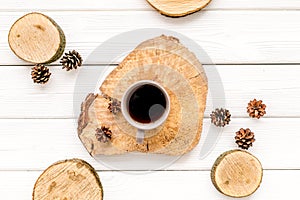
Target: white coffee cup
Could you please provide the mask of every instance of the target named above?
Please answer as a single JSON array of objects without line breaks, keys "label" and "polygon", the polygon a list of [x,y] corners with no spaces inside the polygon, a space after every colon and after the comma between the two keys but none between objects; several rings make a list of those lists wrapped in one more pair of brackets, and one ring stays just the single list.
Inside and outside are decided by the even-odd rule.
[{"label": "white coffee cup", "polygon": [[[164,123],[168,116],[170,111],[170,99],[168,94],[162,86],[156,82],[149,80],[141,80],[133,84],[127,89],[123,95],[121,102],[121,110],[123,115],[127,122],[133,126],[138,129],[136,136],[138,143],[142,143],[144,139],[145,135],[145,131],[148,130],[154,129],[158,127]],[[141,120],[134,119],[133,114],[129,110],[135,106],[132,102],[133,95],[135,94],[144,87],[148,87],[157,88],[152,92],[161,92],[160,99],[165,99],[164,103],[165,105],[158,104],[154,104],[148,109],[148,104],[143,107],[143,113],[139,113],[144,115],[148,114],[150,121],[144,122],[139,121]],[[154,118],[154,116],[160,114],[159,117]],[[139,102],[139,106],[141,106],[141,102]],[[152,94],[147,93],[148,96]],[[140,112],[136,110],[135,112]],[[146,98],[147,96],[143,97]]]}]

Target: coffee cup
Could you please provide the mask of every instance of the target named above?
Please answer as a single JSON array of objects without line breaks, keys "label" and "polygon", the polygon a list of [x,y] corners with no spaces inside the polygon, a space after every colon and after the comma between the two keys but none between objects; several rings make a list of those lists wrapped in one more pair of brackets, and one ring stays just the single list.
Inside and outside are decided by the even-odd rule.
[{"label": "coffee cup", "polygon": [[167,118],[169,114],[170,110],[170,99],[168,94],[164,88],[158,83],[151,80],[143,80],[136,82],[127,88],[123,95],[121,103],[121,107],[122,113],[127,122],[131,125],[137,128],[136,138],[138,143],[142,143],[144,139],[146,130],[151,130],[156,128],[163,124]]}]

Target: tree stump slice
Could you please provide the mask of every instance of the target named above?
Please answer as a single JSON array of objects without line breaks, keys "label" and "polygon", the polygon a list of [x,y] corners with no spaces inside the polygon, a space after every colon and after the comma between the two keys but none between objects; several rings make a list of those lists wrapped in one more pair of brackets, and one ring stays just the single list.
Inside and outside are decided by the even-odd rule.
[{"label": "tree stump slice", "polygon": [[55,61],[61,57],[64,51],[66,41],[65,36],[61,28],[56,24],[54,20],[47,16],[43,14],[39,13],[29,13],[22,17],[17,20],[12,26],[9,32],[8,41],[11,49],[15,55],[24,60],[28,62],[35,63],[50,63]]},{"label": "tree stump slice", "polygon": [[149,4],[159,11],[162,14],[171,17],[180,17],[185,16],[198,11],[205,7],[209,4],[211,0],[184,0],[186,1],[178,0],[147,0]]},{"label": "tree stump slice", "polygon": [[[106,78],[100,88],[102,94],[93,99],[91,105],[87,99],[82,105],[90,105],[88,109],[83,109],[79,119],[78,132],[80,138],[86,148],[93,156],[100,155],[109,155],[136,151],[140,152],[173,155],[182,155],[192,150],[198,143],[201,136],[204,112],[206,105],[206,100],[208,88],[207,78],[204,71],[203,67],[194,54],[181,44],[178,39],[171,36],[165,36],[163,35],[144,42],[137,46]],[[142,144],[136,143],[136,134],[137,130],[126,121],[121,112],[115,115],[109,112],[108,107],[108,102],[104,97],[110,97],[120,101],[125,90],[132,84],[141,80],[152,80],[159,83],[165,88],[169,95],[171,100],[171,110],[167,120],[159,127],[150,131],[146,131],[144,140]],[[101,142],[95,140],[95,129],[104,126],[112,130],[111,141],[107,144],[97,144]]]},{"label": "tree stump slice", "polygon": [[33,196],[33,200],[103,200],[103,191],[101,183],[97,173],[91,165],[82,160],[76,159],[72,159],[58,162],[52,165],[47,169],[43,172],[36,182],[34,187]]},{"label": "tree stump slice", "polygon": [[217,159],[212,169],[211,176],[212,181],[217,190],[226,195],[232,197],[239,198],[248,196],[254,193],[259,187],[261,183],[263,174],[263,170],[261,164],[258,159],[251,154],[245,151],[239,150],[233,150],[224,153]]}]

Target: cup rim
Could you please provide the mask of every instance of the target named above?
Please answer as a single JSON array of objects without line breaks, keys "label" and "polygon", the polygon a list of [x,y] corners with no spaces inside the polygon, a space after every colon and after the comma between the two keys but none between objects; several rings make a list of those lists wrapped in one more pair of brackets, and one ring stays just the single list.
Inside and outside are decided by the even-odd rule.
[{"label": "cup rim", "polygon": [[[162,85],[152,80],[141,80],[134,83],[127,88],[122,97],[121,104],[121,110],[122,114],[127,122],[136,128],[140,130],[150,130],[154,129],[158,127],[164,123],[168,117],[170,112],[170,99],[169,95]],[[128,111],[128,101],[125,100],[134,92],[134,90],[141,86],[147,84],[153,85],[155,86],[161,90],[165,97],[166,101],[166,109],[163,115],[157,120],[153,122],[147,123],[141,123],[131,118],[131,117]]]}]

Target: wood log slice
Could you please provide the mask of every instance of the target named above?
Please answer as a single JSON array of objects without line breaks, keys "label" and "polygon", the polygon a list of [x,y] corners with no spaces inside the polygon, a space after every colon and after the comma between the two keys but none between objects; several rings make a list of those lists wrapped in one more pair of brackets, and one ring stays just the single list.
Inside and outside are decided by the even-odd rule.
[{"label": "wood log slice", "polygon": [[33,196],[33,200],[103,200],[103,191],[101,183],[97,173],[91,165],[82,160],[76,159],[72,159],[58,162],[52,165],[42,173],[36,182],[34,187]]},{"label": "wood log slice", "polygon": [[[82,105],[89,105],[89,109],[82,109],[78,125],[78,134],[81,140],[91,155],[111,155],[134,151],[174,155],[181,155],[188,152],[194,148],[199,142],[202,130],[202,126],[208,88],[206,75],[200,63],[194,54],[185,47],[180,44],[179,40],[173,37],[163,35],[146,41],[141,44],[133,51],[107,76],[100,89],[103,94],[96,97],[87,98]],[[107,97],[120,100],[125,90],[132,84],[140,80],[152,80],[157,82],[163,86],[167,91],[171,100],[171,110],[167,120],[164,124],[154,130],[146,131],[144,143],[140,144],[136,143],[136,129],[128,124],[121,113],[113,114],[108,110],[108,102]],[[107,144],[102,144],[96,140],[95,134],[95,130],[103,125],[112,131],[111,139]]]},{"label": "wood log slice", "polygon": [[198,11],[205,7],[209,4],[211,0],[183,0],[185,1],[179,0],[147,0],[149,4],[159,11],[161,14],[172,17],[181,17]]},{"label": "wood log slice", "polygon": [[251,154],[245,151],[239,150],[233,150],[224,153],[217,159],[212,169],[211,174],[211,178],[213,183],[217,190],[227,196],[239,198],[248,196],[254,193],[259,187],[261,183],[263,174],[263,170],[261,164],[258,159]]},{"label": "wood log slice", "polygon": [[55,61],[60,58],[64,51],[66,41],[65,40],[65,36],[61,28],[56,24],[54,20],[47,16],[43,14],[39,13],[29,13],[22,17],[17,20],[12,26],[9,32],[8,40],[11,50],[20,58],[28,62],[35,63],[50,63]]}]

